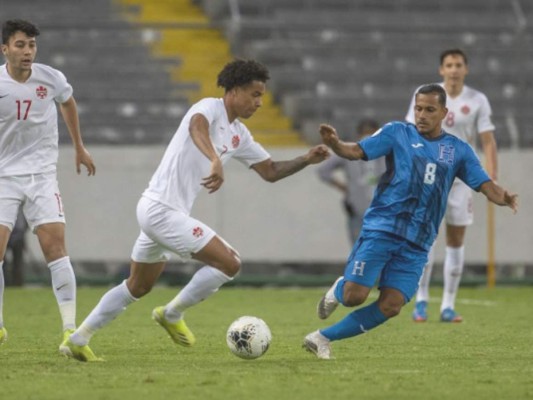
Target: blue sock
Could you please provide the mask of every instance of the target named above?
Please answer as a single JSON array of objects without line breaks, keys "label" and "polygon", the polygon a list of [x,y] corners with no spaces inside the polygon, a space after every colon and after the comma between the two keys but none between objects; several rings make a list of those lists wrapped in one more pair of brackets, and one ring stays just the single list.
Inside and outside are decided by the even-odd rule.
[{"label": "blue sock", "polygon": [[334,290],[334,293],[335,297],[339,303],[344,305],[343,302],[343,294],[345,283],[346,282],[345,279],[342,279],[336,286]]},{"label": "blue sock", "polygon": [[388,319],[380,310],[377,301],[369,305],[353,312],[348,315],[342,320],[335,324],[327,328],[319,331],[321,334],[330,340],[338,340],[356,336],[369,330],[383,323]]}]

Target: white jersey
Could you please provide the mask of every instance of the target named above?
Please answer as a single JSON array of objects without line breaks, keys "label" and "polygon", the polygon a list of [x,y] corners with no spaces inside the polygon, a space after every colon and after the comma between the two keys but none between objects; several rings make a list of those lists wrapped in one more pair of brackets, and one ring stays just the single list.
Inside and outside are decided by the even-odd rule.
[{"label": "white jersey", "polygon": [[[442,127],[445,131],[454,135],[469,143],[475,149],[476,134],[489,131],[494,131],[495,128],[491,120],[492,111],[487,97],[481,92],[464,85],[461,93],[454,98],[447,96],[447,102],[448,114],[442,123]],[[415,123],[414,115],[415,95],[413,95],[409,109],[405,118],[407,122]],[[444,88],[444,83],[439,84]]]},{"label": "white jersey", "polygon": [[270,158],[269,153],[259,144],[255,142],[249,130],[237,119],[230,124],[222,98],[205,98],[193,105],[183,118],[146,190],[142,195],[164,204],[174,209],[189,215],[196,197],[202,188],[201,181],[210,174],[211,162],[198,148],[194,143],[189,132],[190,119],[196,114],[202,114],[209,123],[209,135],[223,165],[231,158],[235,158],[249,167]]},{"label": "white jersey", "polygon": [[66,101],[72,96],[73,90],[63,74],[59,71],[43,64],[33,63],[31,75],[25,83],[16,82],[7,72],[7,64],[0,66],[0,176],[11,176],[51,172],[55,172],[58,156],[58,134],[57,111],[55,102],[62,103]]}]

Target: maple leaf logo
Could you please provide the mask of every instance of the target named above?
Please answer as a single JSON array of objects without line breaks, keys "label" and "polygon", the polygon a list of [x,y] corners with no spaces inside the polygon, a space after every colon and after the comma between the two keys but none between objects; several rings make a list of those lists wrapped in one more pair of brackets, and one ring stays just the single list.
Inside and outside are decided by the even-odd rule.
[{"label": "maple leaf logo", "polygon": [[237,148],[239,146],[240,142],[240,137],[238,135],[234,135],[232,138],[232,144],[233,148]]},{"label": "maple leaf logo", "polygon": [[203,229],[200,227],[195,227],[192,232],[193,232],[193,236],[197,237],[195,238],[201,238],[199,237],[203,236]]},{"label": "maple leaf logo", "polygon": [[46,98],[48,93],[47,92],[47,88],[41,85],[42,86],[37,87],[36,90],[36,95],[41,99],[42,99]]}]

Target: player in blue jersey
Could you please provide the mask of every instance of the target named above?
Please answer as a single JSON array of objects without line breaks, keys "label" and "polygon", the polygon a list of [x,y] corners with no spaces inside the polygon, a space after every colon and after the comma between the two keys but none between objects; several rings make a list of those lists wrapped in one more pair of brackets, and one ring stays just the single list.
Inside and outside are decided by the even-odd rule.
[{"label": "player in blue jersey", "polygon": [[380,181],[371,204],[364,217],[362,231],[347,261],[344,276],[338,278],[320,301],[317,309],[319,318],[327,319],[340,303],[348,307],[358,306],[365,302],[373,286],[377,281],[380,293],[378,300],[351,313],[334,325],[308,334],[304,340],[304,347],[322,359],[331,359],[331,342],[355,336],[368,331],[400,313],[401,309],[415,293],[430,249],[436,237],[438,228],[445,212],[448,194],[455,178],[459,178],[473,189],[482,193],[495,204],[509,207],[516,213],[518,196],[506,191],[490,179],[470,145],[441,129],[441,123],[447,113],[445,91],[439,84],[424,85],[416,92],[415,110],[415,124],[396,122],[388,123],[373,135],[357,143],[348,143],[340,140],[334,128],[328,125],[320,125],[322,139],[337,155],[352,160],[370,160],[385,156],[387,169]]}]

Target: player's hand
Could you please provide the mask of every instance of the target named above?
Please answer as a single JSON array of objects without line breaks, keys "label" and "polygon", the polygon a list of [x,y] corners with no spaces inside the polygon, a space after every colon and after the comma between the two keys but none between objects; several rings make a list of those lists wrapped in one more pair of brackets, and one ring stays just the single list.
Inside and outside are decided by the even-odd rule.
[{"label": "player's hand", "polygon": [[310,164],[317,164],[323,161],[328,158],[329,158],[330,154],[330,153],[328,149],[325,145],[317,145],[309,150],[309,151],[306,158],[307,158],[307,162]]},{"label": "player's hand", "polygon": [[212,161],[211,167],[211,171],[210,175],[202,179],[201,185],[208,189],[210,194],[216,191],[222,186],[224,180],[224,176],[222,164],[221,159],[217,158]]},{"label": "player's hand", "polygon": [[504,191],[504,201],[506,205],[512,209],[515,215],[518,210],[518,194],[512,194],[506,191]]},{"label": "player's hand", "polygon": [[319,130],[323,143],[331,148],[335,146],[339,141],[340,140],[335,129],[331,126],[327,124],[321,124]]},{"label": "player's hand", "polygon": [[91,156],[87,150],[82,146],[76,150],[76,168],[77,174],[81,174],[81,166],[82,164],[87,168],[88,176],[95,175],[96,169],[95,165]]}]

